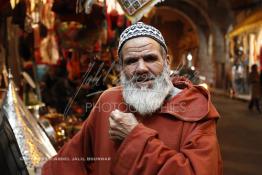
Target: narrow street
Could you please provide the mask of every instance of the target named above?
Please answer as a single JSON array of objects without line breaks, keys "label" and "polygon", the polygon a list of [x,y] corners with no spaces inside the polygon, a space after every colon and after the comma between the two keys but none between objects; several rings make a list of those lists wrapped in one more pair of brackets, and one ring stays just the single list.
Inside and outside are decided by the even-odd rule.
[{"label": "narrow street", "polygon": [[247,102],[240,101],[238,100],[234,100],[224,96],[213,95],[212,100],[219,112],[221,116],[221,118],[218,123],[218,135],[221,147],[222,155],[224,163],[224,175],[261,175],[262,169],[262,114],[258,114],[255,110],[250,112],[247,108]]}]

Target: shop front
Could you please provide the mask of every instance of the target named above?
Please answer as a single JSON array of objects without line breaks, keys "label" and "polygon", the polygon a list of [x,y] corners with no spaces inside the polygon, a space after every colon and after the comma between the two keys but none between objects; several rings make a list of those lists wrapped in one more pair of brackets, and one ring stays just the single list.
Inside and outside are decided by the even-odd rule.
[{"label": "shop front", "polygon": [[231,92],[234,95],[250,95],[249,80],[249,73],[250,75],[252,65],[256,64],[260,73],[262,70],[262,38],[262,11],[257,11],[252,14],[246,18],[232,30],[229,34],[229,56],[230,70],[228,70],[232,81],[228,84],[231,84]]}]

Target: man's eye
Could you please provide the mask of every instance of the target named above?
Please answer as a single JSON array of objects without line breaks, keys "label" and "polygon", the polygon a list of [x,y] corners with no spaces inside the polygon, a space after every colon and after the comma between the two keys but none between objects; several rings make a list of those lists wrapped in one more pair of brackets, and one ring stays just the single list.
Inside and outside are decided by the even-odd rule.
[{"label": "man's eye", "polygon": [[152,62],[157,60],[157,57],[153,55],[149,55],[144,57],[144,61],[148,62]]},{"label": "man's eye", "polygon": [[126,65],[129,65],[134,63],[138,60],[136,59],[127,59],[125,62]]}]

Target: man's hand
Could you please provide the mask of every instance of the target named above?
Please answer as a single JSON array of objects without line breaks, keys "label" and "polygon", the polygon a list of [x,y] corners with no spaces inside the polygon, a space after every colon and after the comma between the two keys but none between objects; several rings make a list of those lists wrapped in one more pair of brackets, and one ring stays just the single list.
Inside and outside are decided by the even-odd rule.
[{"label": "man's hand", "polygon": [[109,130],[109,134],[112,139],[116,139],[123,140],[138,124],[138,122],[133,113],[125,113],[120,111],[116,109],[117,110],[112,111],[110,116],[109,119],[109,125],[110,123]]}]

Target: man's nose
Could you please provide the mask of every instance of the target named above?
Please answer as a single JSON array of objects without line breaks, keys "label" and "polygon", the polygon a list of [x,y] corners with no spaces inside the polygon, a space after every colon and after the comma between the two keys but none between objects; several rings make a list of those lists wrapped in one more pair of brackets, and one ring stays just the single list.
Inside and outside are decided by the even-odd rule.
[{"label": "man's nose", "polygon": [[138,64],[136,68],[136,73],[144,73],[149,71],[146,64],[143,59],[140,59],[138,62]]}]

